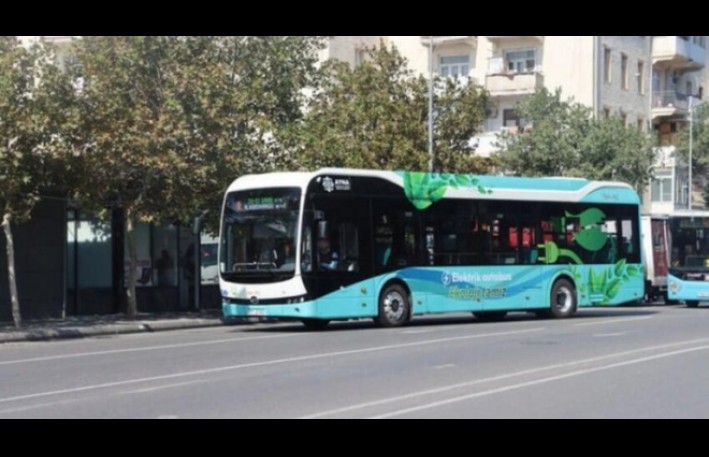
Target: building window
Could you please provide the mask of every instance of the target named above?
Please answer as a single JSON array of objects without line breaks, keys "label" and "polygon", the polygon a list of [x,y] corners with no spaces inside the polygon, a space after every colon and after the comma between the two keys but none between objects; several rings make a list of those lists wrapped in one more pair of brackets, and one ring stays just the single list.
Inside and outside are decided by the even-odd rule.
[{"label": "building window", "polygon": [[628,90],[629,82],[628,62],[628,58],[626,54],[621,54],[621,86],[623,90]]},{"label": "building window", "polygon": [[687,81],[686,84],[686,95],[691,96],[695,95],[694,94],[692,81]]},{"label": "building window", "polygon": [[503,127],[519,127],[521,124],[521,119],[518,111],[514,109],[503,109]]},{"label": "building window", "polygon": [[644,131],[644,119],[640,117],[637,120],[637,128],[640,132]]},{"label": "building window", "polygon": [[611,83],[611,78],[612,74],[611,69],[611,51],[609,47],[604,47],[604,81],[607,83]]},{"label": "building window", "polygon": [[505,54],[505,59],[508,71],[514,73],[531,73],[535,71],[536,67],[536,52],[533,48],[529,50],[525,50],[507,51]]},{"label": "building window", "polygon": [[610,117],[610,109],[608,108],[603,108],[603,115],[604,119],[609,119]]},{"label": "building window", "polygon": [[658,172],[656,177],[652,180],[651,187],[651,201],[655,203],[672,203],[672,179],[671,172]]},{"label": "building window", "polygon": [[644,62],[639,60],[637,66],[637,76],[636,74],[637,82],[638,94],[640,95],[644,95],[645,93],[644,80],[645,82],[644,69]]},{"label": "building window", "polygon": [[620,118],[623,126],[627,126],[627,117],[628,117],[627,113],[621,111],[620,114]]},{"label": "building window", "polygon": [[441,77],[468,77],[470,72],[470,55],[456,55],[454,56],[442,56],[440,59],[439,72]]},{"label": "building window", "polygon": [[356,48],[355,50],[354,63],[356,67],[361,65],[361,64],[365,62],[367,51],[366,49],[362,48]]}]

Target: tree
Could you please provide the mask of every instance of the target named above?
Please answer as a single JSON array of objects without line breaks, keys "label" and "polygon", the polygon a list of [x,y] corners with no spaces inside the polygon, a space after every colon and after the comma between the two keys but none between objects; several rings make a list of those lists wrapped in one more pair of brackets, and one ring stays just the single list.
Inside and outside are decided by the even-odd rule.
[{"label": "tree", "polygon": [[518,106],[517,110],[522,122],[522,132],[502,131],[498,136],[499,156],[503,169],[514,174],[532,176],[571,176],[571,170],[577,170],[581,162],[581,147],[591,127],[591,114],[589,109],[577,103],[568,103],[561,100],[561,90],[557,89],[555,93],[550,93],[546,88],[542,88]]},{"label": "tree", "polygon": [[651,140],[648,134],[637,129],[625,125],[620,117],[613,116],[609,118],[592,121],[590,131],[581,149],[582,160],[577,169],[571,171],[572,175],[583,177],[590,179],[620,181],[630,184],[641,196],[651,177],[655,154]]},{"label": "tree", "polygon": [[300,116],[301,90],[307,83],[322,37],[125,36],[88,36],[74,42],[74,51],[79,62],[73,77],[82,83],[79,101],[86,182],[77,197],[82,204],[92,209],[121,208],[124,214],[129,263],[126,287],[128,316],[137,314],[135,267],[137,262],[134,228],[137,222],[188,222],[204,208],[217,208],[227,185],[240,174],[268,169],[278,164],[278,132],[281,126]]},{"label": "tree", "polygon": [[[323,65],[321,83],[312,95],[304,121],[298,124],[295,131],[300,145],[297,163],[306,168],[329,166],[384,169],[426,170],[428,161],[428,81],[423,77],[416,77],[407,67],[406,61],[396,49],[381,45],[366,51],[366,60],[355,68],[341,61],[328,61]],[[486,91],[473,83],[437,78],[435,84],[434,169],[451,172],[476,172],[487,171],[488,167],[482,159],[472,157],[474,149],[470,141],[482,125],[487,98]]]},{"label": "tree", "polygon": [[618,180],[631,184],[640,194],[651,177],[654,154],[649,136],[639,130],[625,126],[619,118],[593,119],[590,109],[572,101],[562,101],[560,88],[553,93],[543,88],[519,105],[518,110],[523,124],[521,132],[504,131],[498,136],[499,158],[504,169],[517,175],[534,176],[567,176],[603,180]]},{"label": "tree", "polygon": [[65,150],[64,145],[65,138],[61,135],[63,123],[70,117],[71,110],[64,110],[64,105],[74,90],[54,63],[51,51],[40,41],[25,48],[15,36],[1,36],[0,41],[0,203],[3,215],[2,222],[7,247],[8,273],[12,315],[15,326],[20,328],[22,321],[19,298],[16,281],[12,224],[28,221],[42,191],[51,186],[51,170],[55,168]]}]

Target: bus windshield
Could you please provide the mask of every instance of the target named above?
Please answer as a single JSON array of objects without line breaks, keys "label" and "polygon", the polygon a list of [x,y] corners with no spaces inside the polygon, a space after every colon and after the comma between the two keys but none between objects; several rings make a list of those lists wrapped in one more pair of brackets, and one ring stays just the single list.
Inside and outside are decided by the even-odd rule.
[{"label": "bus windshield", "polygon": [[220,268],[222,274],[234,280],[264,273],[272,274],[274,279],[283,280],[293,276],[295,272],[296,238],[301,191],[297,188],[271,188],[233,192],[226,197],[222,230]]}]

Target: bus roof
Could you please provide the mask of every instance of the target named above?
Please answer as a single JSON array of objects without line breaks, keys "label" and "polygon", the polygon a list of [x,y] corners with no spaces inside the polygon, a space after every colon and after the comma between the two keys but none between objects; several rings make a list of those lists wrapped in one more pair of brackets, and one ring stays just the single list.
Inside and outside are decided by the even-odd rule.
[{"label": "bus roof", "polygon": [[448,174],[396,171],[385,171],[339,168],[324,168],[313,172],[278,172],[242,176],[232,183],[228,191],[244,190],[269,187],[307,187],[312,180],[319,176],[346,177],[368,177],[384,179],[403,188],[410,186],[413,181],[416,186],[448,186],[444,198],[470,198],[492,200],[511,200],[639,204],[640,200],[636,192],[627,183],[599,181],[594,181],[578,178],[546,177],[522,177]]}]

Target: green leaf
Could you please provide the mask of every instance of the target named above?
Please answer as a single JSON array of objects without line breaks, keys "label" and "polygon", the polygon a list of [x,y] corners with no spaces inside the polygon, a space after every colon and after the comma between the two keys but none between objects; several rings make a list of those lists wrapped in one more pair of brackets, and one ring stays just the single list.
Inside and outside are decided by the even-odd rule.
[{"label": "green leaf", "polygon": [[620,290],[622,285],[622,281],[618,278],[615,278],[608,283],[605,288],[605,294],[610,300],[616,297]]},{"label": "green leaf", "polygon": [[615,271],[616,275],[620,276],[624,274],[626,263],[626,259],[622,259],[616,263],[615,266]]},{"label": "green leaf", "polygon": [[434,189],[430,189],[429,199],[432,203],[438,201],[443,198],[447,190],[447,186],[443,185],[439,187]]}]

